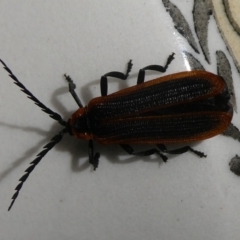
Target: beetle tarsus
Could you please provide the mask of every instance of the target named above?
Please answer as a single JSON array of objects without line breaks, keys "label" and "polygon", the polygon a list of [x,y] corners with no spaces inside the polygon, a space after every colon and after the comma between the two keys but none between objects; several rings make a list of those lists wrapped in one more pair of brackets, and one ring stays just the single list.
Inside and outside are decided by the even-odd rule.
[{"label": "beetle tarsus", "polygon": [[99,163],[100,153],[98,153],[98,152],[94,154],[94,150],[93,141],[91,140],[89,140],[88,152],[89,154],[89,162],[92,166],[93,164],[93,170],[96,170],[97,166],[98,168]]},{"label": "beetle tarsus", "polygon": [[98,153],[95,153],[93,160],[94,161],[90,163],[93,165],[93,170],[95,171],[99,164],[100,153],[96,152]]},{"label": "beetle tarsus", "polygon": [[64,74],[65,79],[68,81],[69,85],[69,91],[76,102],[80,108],[83,108],[83,105],[77,95],[75,91],[76,86],[75,84],[69,75]]},{"label": "beetle tarsus", "polygon": [[174,57],[175,53],[173,53],[168,57],[167,62],[165,66],[165,67],[169,67],[168,66],[174,59]]},{"label": "beetle tarsus", "polygon": [[195,150],[190,147],[189,146],[189,151],[193,152],[194,153],[200,157],[203,158],[203,157],[205,158],[208,156],[206,155],[202,152]]},{"label": "beetle tarsus", "polygon": [[132,61],[131,59],[128,63],[127,72],[126,70],[125,78],[127,79],[129,75],[129,74],[131,71],[133,64],[132,65]]}]

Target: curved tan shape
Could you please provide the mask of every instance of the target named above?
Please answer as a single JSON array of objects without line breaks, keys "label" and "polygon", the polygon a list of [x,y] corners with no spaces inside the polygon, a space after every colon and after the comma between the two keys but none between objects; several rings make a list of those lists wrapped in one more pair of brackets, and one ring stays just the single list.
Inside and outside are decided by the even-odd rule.
[{"label": "curved tan shape", "polygon": [[212,5],[212,9],[217,23],[220,31],[225,42],[229,50],[238,69],[240,72],[240,17],[239,13],[240,9],[240,1],[238,0],[222,0],[224,1],[216,0],[210,0]]},{"label": "curved tan shape", "polygon": [[235,1],[223,0],[223,1],[225,8],[226,13],[229,20],[235,31],[239,34],[240,34],[240,18],[239,13],[240,7],[240,3],[239,1]]}]

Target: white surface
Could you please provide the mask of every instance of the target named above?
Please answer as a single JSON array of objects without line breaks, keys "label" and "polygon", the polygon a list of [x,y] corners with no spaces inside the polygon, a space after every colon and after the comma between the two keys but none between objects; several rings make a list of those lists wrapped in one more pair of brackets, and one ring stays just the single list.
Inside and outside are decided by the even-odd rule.
[{"label": "white surface", "polygon": [[[209,156],[205,159],[200,159],[190,153],[170,158],[168,163],[164,164],[157,158],[141,158],[128,156],[117,146],[94,146],[102,154],[99,167],[95,173],[87,163],[87,143],[66,135],[63,141],[50,152],[35,169],[24,186],[12,210],[7,212],[8,206],[18,180],[44,144],[62,128],[39,109],[15,86],[4,70],[0,70],[1,87],[0,92],[0,135],[1,139],[0,184],[0,240],[27,239],[96,239],[100,240],[141,239],[200,239],[239,239],[240,179],[229,171],[228,162],[239,150],[239,143],[229,138],[218,136],[194,145],[196,149],[203,151]],[[62,75],[66,73],[70,74],[77,84],[77,91],[85,105],[93,96],[100,96],[99,79],[102,74],[114,70],[124,71],[129,59],[133,59],[134,66],[130,80],[126,82],[112,81],[109,92],[135,84],[136,78],[139,68],[152,64],[164,64],[168,55],[172,52],[176,52],[176,58],[169,68],[168,73],[186,70],[179,48],[186,48],[191,51],[186,42],[174,29],[172,21],[160,0],[129,0],[99,1],[95,0],[69,1],[58,0],[46,1],[5,1],[0,2],[0,56],[25,85],[45,104],[67,119],[77,107],[69,93]],[[182,1],[181,9],[190,15],[186,19],[191,20],[192,1]],[[215,38],[222,44],[218,34],[218,38],[212,37],[211,55],[218,48]],[[212,20],[210,32],[217,35],[216,26]],[[232,122],[239,126],[237,114]],[[214,60],[213,65],[207,69],[215,71]],[[126,159],[125,165],[120,162]],[[154,78],[151,73],[148,78]],[[235,81],[237,90],[239,84]]]}]

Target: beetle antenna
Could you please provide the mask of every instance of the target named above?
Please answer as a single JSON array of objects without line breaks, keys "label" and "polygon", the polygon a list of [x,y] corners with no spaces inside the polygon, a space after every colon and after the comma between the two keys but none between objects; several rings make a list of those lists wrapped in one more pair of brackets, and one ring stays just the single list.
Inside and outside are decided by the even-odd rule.
[{"label": "beetle antenna", "polygon": [[25,181],[26,181],[30,174],[36,166],[48,152],[50,150],[58,143],[62,140],[63,135],[67,132],[67,128],[65,128],[61,131],[51,139],[51,141],[43,147],[44,151],[43,149],[32,162],[31,162],[29,167],[25,170],[25,174],[19,179],[20,183],[17,185],[15,189],[16,191],[12,197],[12,201],[8,209],[8,211],[10,211],[14,203],[17,198],[22,187]]},{"label": "beetle antenna", "polygon": [[67,124],[58,113],[54,112],[47,107],[41,102],[25,87],[17,78],[3,61],[0,58],[0,61],[3,65],[4,69],[8,72],[10,77],[14,80],[14,82],[17,86],[21,88],[21,91],[25,93],[28,97],[30,99],[35,102],[35,104],[41,108],[43,112],[47,113],[48,115],[59,123],[64,126]]}]

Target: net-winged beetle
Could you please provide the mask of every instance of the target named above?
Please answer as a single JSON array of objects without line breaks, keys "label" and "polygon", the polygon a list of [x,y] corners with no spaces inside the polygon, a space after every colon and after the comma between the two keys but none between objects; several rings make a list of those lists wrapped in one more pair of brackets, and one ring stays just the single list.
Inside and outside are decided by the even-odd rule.
[{"label": "net-winged beetle", "polygon": [[[129,62],[126,73],[116,72],[110,72],[102,76],[100,87],[102,96],[92,99],[85,108],[74,91],[75,85],[69,76],[64,75],[69,85],[69,90],[79,107],[77,111],[73,114],[67,122],[63,120],[61,116],[48,108],[35,97],[17,78],[2,60],[0,60],[8,74],[14,81],[29,98],[46,113],[65,127],[56,135],[50,141],[30,164],[25,173],[19,180],[20,182],[17,187],[8,210],[10,210],[16,199],[23,184],[35,167],[47,153],[51,149],[60,141],[66,132],[80,139],[84,139],[89,141],[89,161],[95,170],[98,165],[100,154],[94,153],[93,140],[103,144],[119,144],[128,153],[132,155],[145,156],[156,154],[160,156],[164,162],[168,159],[164,154],[180,154],[190,151],[201,157],[206,157],[203,153],[195,150],[189,146],[186,146],[173,150],[168,151],[164,144],[173,143],[179,143],[199,141],[210,138],[223,132],[229,125],[231,121],[233,113],[232,107],[229,102],[230,97],[226,83],[220,76],[204,71],[198,71],[182,72],[162,77],[144,83],[145,73],[146,70],[152,70],[160,72],[165,72],[174,57],[174,53],[168,57],[165,66],[153,65],[140,69],[137,80],[137,85],[111,94],[107,96],[108,77],[114,77],[122,80],[126,80],[132,68],[132,61]],[[141,152],[137,152],[128,144],[154,144],[158,147]]]}]

